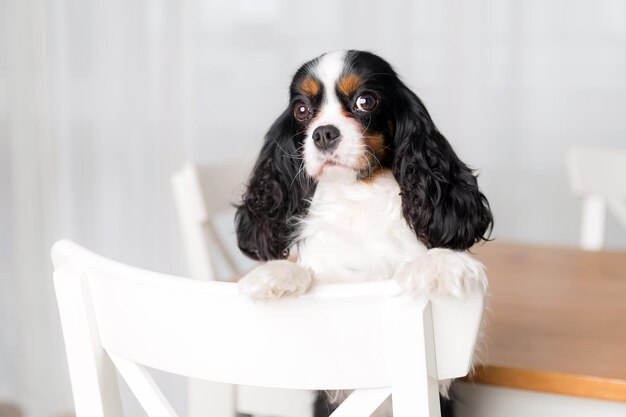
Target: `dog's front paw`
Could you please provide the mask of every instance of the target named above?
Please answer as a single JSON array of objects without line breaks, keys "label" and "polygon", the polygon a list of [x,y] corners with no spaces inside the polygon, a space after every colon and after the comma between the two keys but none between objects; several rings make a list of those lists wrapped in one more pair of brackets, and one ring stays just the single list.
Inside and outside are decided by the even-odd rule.
[{"label": "dog's front paw", "polygon": [[238,284],[240,293],[257,300],[264,299],[279,298],[289,296],[297,296],[305,293],[311,286],[314,277],[312,271],[297,264],[283,260],[271,261],[261,265],[254,269],[241,279]]},{"label": "dog's front paw", "polygon": [[415,297],[426,296],[433,294],[449,294],[463,299],[475,288],[480,288],[484,293],[487,288],[487,281],[483,265],[466,252],[456,251],[440,248],[435,248],[427,251],[414,260],[399,268],[394,277],[402,289],[407,293]]}]

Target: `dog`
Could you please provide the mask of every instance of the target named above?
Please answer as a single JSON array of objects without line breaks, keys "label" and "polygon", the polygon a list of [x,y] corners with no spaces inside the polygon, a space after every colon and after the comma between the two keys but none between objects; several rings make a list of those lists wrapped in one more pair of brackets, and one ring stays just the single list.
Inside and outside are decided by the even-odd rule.
[{"label": "dog", "polygon": [[[268,131],[235,217],[238,245],[241,251],[253,259],[267,261],[248,273],[239,283],[240,292],[255,300],[302,295],[316,282],[354,282],[395,279],[404,292],[415,297],[439,293],[463,297],[476,287],[486,290],[487,282],[483,266],[466,251],[476,243],[488,239],[494,221],[487,198],[479,189],[475,173],[458,157],[445,137],[439,132],[422,102],[400,79],[388,62],[371,52],[348,50],[324,54],[304,64],[294,75],[289,92],[289,104]],[[444,398],[442,405],[450,416],[450,406]]]}]

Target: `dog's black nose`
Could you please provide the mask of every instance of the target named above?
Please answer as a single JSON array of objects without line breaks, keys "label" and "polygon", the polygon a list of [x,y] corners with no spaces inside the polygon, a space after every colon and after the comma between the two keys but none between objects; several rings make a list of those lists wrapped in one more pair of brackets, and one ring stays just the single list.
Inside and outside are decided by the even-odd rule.
[{"label": "dog's black nose", "polygon": [[340,132],[339,129],[332,125],[323,125],[325,126],[320,126],[315,129],[312,136],[315,146],[321,150],[325,150],[328,151],[334,149],[337,145],[339,141],[337,140],[340,136]]}]

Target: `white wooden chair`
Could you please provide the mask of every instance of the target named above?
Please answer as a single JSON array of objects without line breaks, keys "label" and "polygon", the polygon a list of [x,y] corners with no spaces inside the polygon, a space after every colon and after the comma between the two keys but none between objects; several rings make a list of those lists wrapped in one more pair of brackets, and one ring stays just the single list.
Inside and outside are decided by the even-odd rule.
[{"label": "white wooden chair", "polygon": [[150,376],[147,367],[195,378],[231,384],[306,390],[356,389],[335,412],[333,416],[369,416],[391,393],[395,417],[439,416],[438,379],[459,378],[468,372],[483,310],[483,293],[478,289],[465,300],[446,298],[415,300],[399,295],[397,285],[392,280],[354,284],[319,285],[308,294],[296,298],[254,303],[239,294],[235,283],[189,279],[152,272],[111,261],[68,241],[58,241],[52,249],[55,287],[67,354],[77,417],[121,417],[122,413],[115,375],[116,368],[150,417],[175,417],[175,413]]},{"label": "white wooden chair", "polygon": [[571,188],[573,193],[583,198],[580,245],[584,250],[600,250],[604,246],[606,215],[608,209],[626,229],[626,150],[618,150],[587,146],[588,147],[579,146],[570,149],[567,155],[567,162]]}]

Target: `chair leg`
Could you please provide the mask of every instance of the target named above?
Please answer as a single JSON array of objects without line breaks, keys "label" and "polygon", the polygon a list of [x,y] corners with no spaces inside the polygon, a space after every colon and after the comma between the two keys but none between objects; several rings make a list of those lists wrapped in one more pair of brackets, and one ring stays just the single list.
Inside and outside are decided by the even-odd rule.
[{"label": "chair leg", "polygon": [[604,244],[604,240],[606,216],[606,201],[600,196],[592,195],[587,197],[583,200],[580,245],[584,250],[601,250]]},{"label": "chair leg", "polygon": [[441,417],[441,411],[438,387],[437,382],[433,383],[423,376],[417,377],[416,382],[402,389],[394,388],[394,392],[392,395],[393,417],[397,417]]},{"label": "chair leg", "polygon": [[[394,385],[392,391],[393,417],[441,417],[434,339],[430,302],[420,303],[414,303],[406,306],[399,313],[395,325],[394,347],[396,351],[392,361],[394,372]],[[409,362],[397,360],[394,358],[414,358]]]}]

